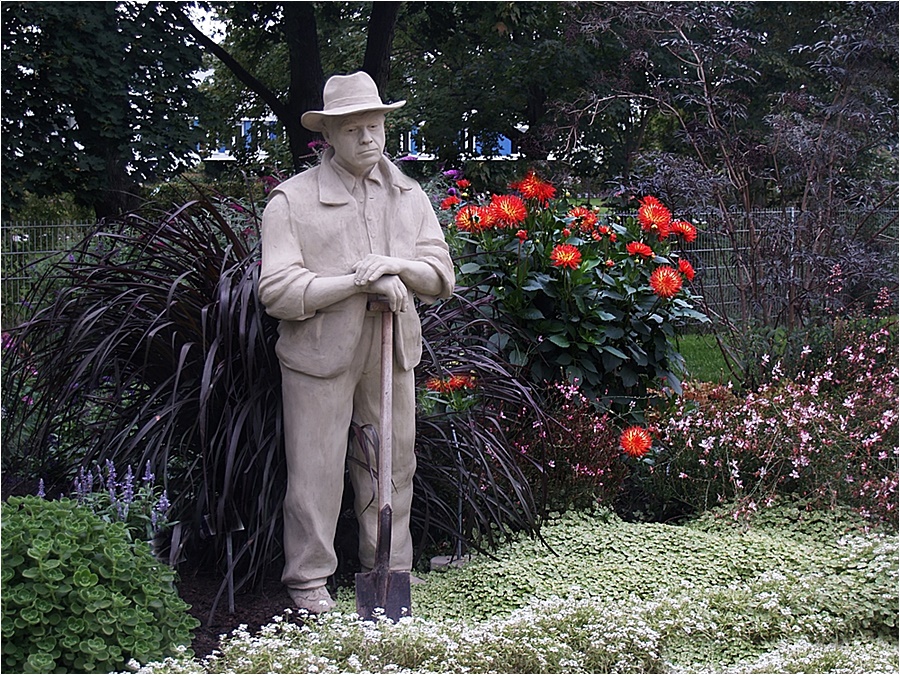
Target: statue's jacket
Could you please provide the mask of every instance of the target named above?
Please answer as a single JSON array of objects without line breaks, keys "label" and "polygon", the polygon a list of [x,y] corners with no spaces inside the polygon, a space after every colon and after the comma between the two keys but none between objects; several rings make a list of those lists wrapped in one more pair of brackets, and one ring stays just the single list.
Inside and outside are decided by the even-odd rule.
[{"label": "statue's jacket", "polygon": [[[438,297],[418,296],[427,305],[452,294],[455,282],[453,263],[431,203],[421,187],[384,158],[371,174],[372,184],[364,210],[350,192],[332,160],[333,150],[329,149],[318,165],[285,181],[271,191],[262,224],[262,262],[258,287],[260,300],[270,315],[280,320],[276,353],[283,364],[293,370],[320,378],[333,377],[348,369],[363,330],[368,295],[363,292],[312,313],[305,307],[304,296],[310,281],[318,276],[338,276],[352,273],[352,265],[371,253],[427,262],[442,279],[442,290]],[[395,315],[394,352],[398,365],[406,371],[418,365],[422,352],[421,324],[410,296],[408,310]]]}]

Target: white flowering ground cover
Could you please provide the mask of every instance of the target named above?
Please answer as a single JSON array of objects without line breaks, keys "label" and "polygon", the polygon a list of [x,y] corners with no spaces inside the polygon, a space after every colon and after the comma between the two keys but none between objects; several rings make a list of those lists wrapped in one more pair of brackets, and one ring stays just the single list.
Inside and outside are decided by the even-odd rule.
[{"label": "white flowering ground cover", "polygon": [[688,526],[627,523],[606,512],[567,514],[543,528],[544,543],[521,537],[491,557],[477,556],[465,568],[426,575],[427,583],[413,587],[414,615],[396,624],[361,622],[353,613],[352,588],[341,593],[337,611],[313,620],[287,612],[254,635],[239,629],[222,642],[221,650],[200,661],[186,657],[143,666],[141,673],[471,672],[588,673],[705,672],[766,673],[894,673],[898,671],[898,536],[865,531],[852,521],[791,508],[788,517],[748,526],[709,516]]}]

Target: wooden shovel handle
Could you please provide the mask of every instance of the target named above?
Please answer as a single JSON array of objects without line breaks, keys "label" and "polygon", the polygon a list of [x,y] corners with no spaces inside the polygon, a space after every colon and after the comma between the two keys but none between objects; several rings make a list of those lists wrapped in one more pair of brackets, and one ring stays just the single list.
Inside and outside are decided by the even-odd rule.
[{"label": "wooden shovel handle", "polygon": [[392,467],[392,410],[393,376],[393,313],[389,309],[382,312],[381,378],[382,392],[380,418],[380,438],[378,458],[378,469],[379,475],[378,484],[379,512],[386,506],[391,507]]},{"label": "wooden shovel handle", "polygon": [[390,566],[392,511],[391,497],[392,481],[392,404],[393,382],[393,314],[386,299],[373,297],[367,304],[368,311],[378,311],[382,312],[381,349],[381,394],[380,427],[378,451],[378,510],[379,514],[377,536],[375,569],[387,571]]}]

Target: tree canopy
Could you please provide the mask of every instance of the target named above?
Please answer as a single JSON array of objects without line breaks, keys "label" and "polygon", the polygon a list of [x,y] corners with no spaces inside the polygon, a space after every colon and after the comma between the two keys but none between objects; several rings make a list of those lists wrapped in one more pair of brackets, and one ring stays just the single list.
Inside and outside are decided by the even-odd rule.
[{"label": "tree canopy", "polygon": [[[562,3],[461,2],[368,2],[46,3],[4,2],[3,198],[6,210],[26,191],[43,194],[71,192],[106,214],[124,206],[113,199],[183,166],[202,128],[207,140],[230,140],[241,121],[251,119],[270,168],[293,172],[314,159],[308,145],[317,138],[298,123],[303,111],[321,106],[322,85],[329,75],[364,69],[374,77],[385,100],[407,99],[408,105],[388,118],[396,153],[402,150],[401,136],[414,132],[417,146],[449,166],[493,151],[504,136],[527,163],[543,162],[555,179],[589,183],[609,196],[644,187],[659,191],[677,206],[685,200],[725,208],[821,203],[824,198],[871,206],[892,198],[897,172],[897,3],[636,2]],[[225,39],[212,41],[191,20],[190,9],[197,4],[220,19]],[[237,144],[232,150],[244,167],[258,161],[256,147]],[[193,78],[202,50],[209,75],[199,86]]]},{"label": "tree canopy", "polygon": [[163,2],[49,3],[3,2],[2,83],[3,213],[15,208],[26,192],[40,196],[71,192],[79,203],[93,207],[98,217],[117,215],[134,205],[138,185],[163,178],[187,165],[199,137],[194,125],[199,95],[194,76],[201,65],[201,53],[183,39],[184,29],[170,21]]}]

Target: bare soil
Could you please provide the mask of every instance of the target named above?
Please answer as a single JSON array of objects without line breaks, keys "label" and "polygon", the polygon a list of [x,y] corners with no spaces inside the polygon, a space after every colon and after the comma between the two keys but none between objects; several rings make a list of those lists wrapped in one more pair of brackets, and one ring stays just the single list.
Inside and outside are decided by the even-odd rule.
[{"label": "bare soil", "polygon": [[222,592],[214,613],[209,616],[223,580],[217,575],[196,571],[182,573],[178,586],[179,596],[191,606],[189,613],[200,621],[202,625],[194,630],[194,638],[191,646],[197,659],[202,658],[218,648],[222,636],[231,634],[233,630],[244,624],[252,634],[262,626],[272,622],[272,618],[283,613],[284,609],[293,605],[278,577],[267,578],[259,589],[235,592],[234,613],[229,612],[227,591]]}]

